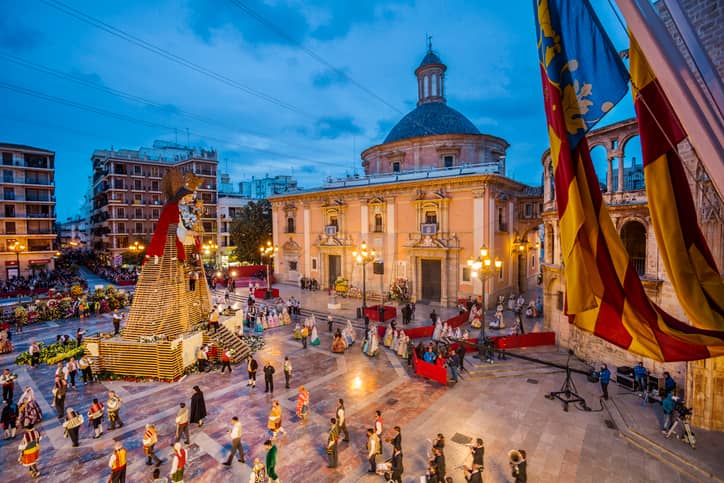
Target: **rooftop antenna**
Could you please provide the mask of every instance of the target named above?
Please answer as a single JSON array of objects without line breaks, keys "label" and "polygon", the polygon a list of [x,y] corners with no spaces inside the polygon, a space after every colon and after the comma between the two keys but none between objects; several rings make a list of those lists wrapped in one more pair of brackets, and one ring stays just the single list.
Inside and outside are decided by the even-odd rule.
[{"label": "rooftop antenna", "polygon": [[178,129],[176,128],[174,128],[175,134],[175,143],[178,144]]},{"label": "rooftop antenna", "polygon": [[430,52],[432,52],[432,36],[426,33],[426,41],[429,53]]},{"label": "rooftop antenna", "polygon": [[356,136],[353,136],[353,148],[352,161],[352,165],[353,175],[357,175],[355,155],[356,153]]},{"label": "rooftop antenna", "polygon": [[187,146],[190,146],[190,135],[188,127],[186,128],[187,142]]}]

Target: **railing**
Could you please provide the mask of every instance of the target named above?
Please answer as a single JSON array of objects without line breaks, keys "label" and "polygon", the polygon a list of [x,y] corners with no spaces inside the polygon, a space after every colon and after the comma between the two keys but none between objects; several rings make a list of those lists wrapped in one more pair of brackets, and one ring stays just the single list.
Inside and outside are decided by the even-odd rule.
[{"label": "railing", "polygon": [[368,176],[351,176],[346,178],[336,179],[328,178],[323,185],[325,189],[349,186],[356,186],[381,183],[422,179],[431,178],[457,176],[469,174],[500,174],[500,166],[498,162],[492,162],[490,163],[464,164],[450,168],[442,167],[397,172],[391,171]]},{"label": "railing", "polygon": [[25,184],[42,185],[50,186],[53,185],[53,181],[48,179],[48,180],[39,179],[35,178],[28,178],[26,177],[24,182]]},{"label": "railing", "polygon": [[55,215],[52,213],[27,213],[24,217],[31,218],[55,218]]},{"label": "railing", "polygon": [[640,276],[646,274],[646,261],[645,257],[630,257],[631,262],[636,272]]}]

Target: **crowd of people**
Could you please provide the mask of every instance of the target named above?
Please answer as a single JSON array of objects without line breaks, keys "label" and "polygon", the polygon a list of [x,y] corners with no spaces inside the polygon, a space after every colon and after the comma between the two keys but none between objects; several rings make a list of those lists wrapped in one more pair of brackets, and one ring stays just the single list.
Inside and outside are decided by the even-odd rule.
[{"label": "crowd of people", "polygon": [[82,278],[78,276],[77,271],[67,267],[60,266],[53,270],[45,270],[35,271],[32,275],[26,276],[16,276],[0,282],[0,298],[16,296],[19,294],[25,295],[35,293],[40,290],[46,291],[52,288],[61,291],[69,290],[71,286],[76,285],[87,287],[87,283]]},{"label": "crowd of people", "polygon": [[83,265],[98,276],[104,279],[117,284],[121,282],[136,282],[138,277],[138,273],[135,267],[112,266],[106,261],[98,257],[96,253],[90,250],[68,250],[63,255],[78,265]]}]

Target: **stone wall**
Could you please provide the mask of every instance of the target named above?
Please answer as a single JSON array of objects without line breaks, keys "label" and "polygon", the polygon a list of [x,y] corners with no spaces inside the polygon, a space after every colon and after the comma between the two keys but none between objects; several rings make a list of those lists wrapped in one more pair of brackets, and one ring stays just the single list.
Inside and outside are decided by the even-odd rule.
[{"label": "stone wall", "polygon": [[[720,78],[724,78],[724,44],[722,40],[724,36],[724,2],[708,0],[677,0],[685,13],[695,33],[701,42],[708,56],[718,73]],[[659,14],[665,25],[698,81],[702,82],[701,78],[693,67],[690,54],[685,47],[663,2],[659,1],[656,5]]]}]

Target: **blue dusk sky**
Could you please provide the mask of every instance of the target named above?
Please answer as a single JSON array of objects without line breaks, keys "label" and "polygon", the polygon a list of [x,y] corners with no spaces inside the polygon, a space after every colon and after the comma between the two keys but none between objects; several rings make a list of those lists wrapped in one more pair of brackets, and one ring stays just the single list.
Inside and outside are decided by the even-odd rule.
[{"label": "blue dusk sky", "polygon": [[[219,150],[219,170],[230,174],[234,182],[270,174],[294,175],[305,189],[320,185],[324,178],[362,172],[360,152],[383,141],[395,123],[416,106],[417,92],[414,70],[426,52],[426,34],[432,35],[433,48],[447,66],[446,89],[448,104],[468,117],[481,132],[502,137],[510,143],[507,161],[508,176],[538,186],[541,176],[540,158],[548,144],[537,59],[532,0],[491,1],[357,0],[127,0],[122,2],[74,0],[0,0],[3,13],[0,17],[0,142],[33,145],[55,151],[58,221],[79,212],[91,169],[90,157],[94,149],[123,148],[138,149],[160,139]],[[626,33],[606,0],[592,1],[618,50],[627,48]],[[628,96],[601,122],[601,126],[633,116],[632,100]]]}]

